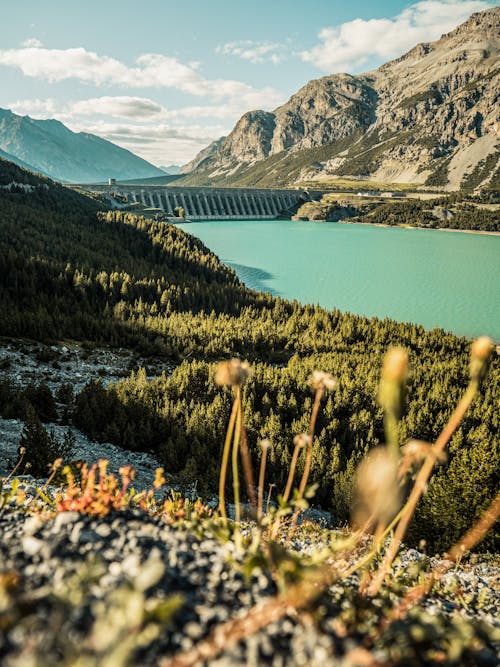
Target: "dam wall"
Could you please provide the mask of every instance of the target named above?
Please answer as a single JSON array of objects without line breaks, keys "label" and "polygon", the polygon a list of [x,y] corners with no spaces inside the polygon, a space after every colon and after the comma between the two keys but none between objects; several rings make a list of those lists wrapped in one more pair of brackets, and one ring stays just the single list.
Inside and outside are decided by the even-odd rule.
[{"label": "dam wall", "polygon": [[294,212],[305,201],[311,201],[311,194],[303,190],[291,189],[266,189],[193,187],[140,185],[123,185],[117,184],[105,185],[89,184],[78,186],[79,188],[108,195],[117,202],[123,202],[127,204],[139,203],[148,208],[159,209],[173,216],[175,208],[182,207],[185,213],[185,217],[194,220],[229,219],[274,219]]}]

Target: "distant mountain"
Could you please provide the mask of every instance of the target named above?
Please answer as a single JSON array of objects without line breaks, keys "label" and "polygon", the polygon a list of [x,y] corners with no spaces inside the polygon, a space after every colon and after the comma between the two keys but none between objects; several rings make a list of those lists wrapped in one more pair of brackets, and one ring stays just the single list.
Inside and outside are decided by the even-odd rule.
[{"label": "distant mountain", "polygon": [[0,158],[11,162],[29,171],[43,173],[39,170],[36,169],[32,166],[12,155],[1,149],[0,150]]},{"label": "distant mountain", "polygon": [[169,165],[167,166],[160,166],[159,168],[169,175],[175,175],[179,174],[181,170],[181,166],[179,165]]},{"label": "distant mountain", "polygon": [[454,190],[493,187],[499,176],[500,121],[498,116],[500,83],[500,6],[473,15],[464,23],[435,42],[418,45],[406,54],[369,73],[358,75],[336,74],[309,82],[283,105],[272,112],[250,111],[243,116],[225,139],[204,149],[182,172],[191,171],[183,180],[182,184],[280,185],[349,177],[364,178],[383,183],[414,183]]},{"label": "distant mountain", "polygon": [[23,161],[30,169],[41,172],[57,180],[64,182],[84,183],[101,182],[111,178],[121,179],[144,178],[162,175],[164,172],[133,153],[95,135],[82,132],[76,133],[57,120],[36,120],[26,116],[19,116],[8,110],[0,109],[0,149],[10,154],[10,159],[15,162]]}]

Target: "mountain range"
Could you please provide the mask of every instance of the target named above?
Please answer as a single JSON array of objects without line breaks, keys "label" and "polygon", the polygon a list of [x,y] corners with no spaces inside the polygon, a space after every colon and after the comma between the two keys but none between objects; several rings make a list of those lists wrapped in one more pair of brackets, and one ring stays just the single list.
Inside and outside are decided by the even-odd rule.
[{"label": "mountain range", "polygon": [[133,153],[95,135],[83,132],[75,133],[58,120],[36,120],[26,116],[20,116],[9,110],[0,109],[0,144],[1,156],[25,168],[42,173],[62,182],[84,183],[101,182],[110,178],[121,179],[146,178],[165,175],[163,171]]},{"label": "mountain range", "polygon": [[496,173],[498,178],[500,135],[499,100],[500,6],[473,15],[464,23],[435,42],[419,44],[407,53],[371,72],[359,75],[335,74],[308,82],[283,105],[271,112],[259,110],[245,113],[229,135],[211,144],[181,171],[191,171],[180,184],[259,186],[314,182],[350,177],[368,179],[383,183],[401,183],[434,186],[447,190],[457,190],[468,185],[487,187]]}]

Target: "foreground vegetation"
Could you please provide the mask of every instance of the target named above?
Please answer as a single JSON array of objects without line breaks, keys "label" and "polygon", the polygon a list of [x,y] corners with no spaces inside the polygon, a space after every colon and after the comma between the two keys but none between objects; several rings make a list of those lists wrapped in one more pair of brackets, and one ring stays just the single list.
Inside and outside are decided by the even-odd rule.
[{"label": "foreground vegetation", "polygon": [[[442,561],[424,559],[394,562],[430,475],[478,393],[492,350],[491,340],[482,337],[472,345],[467,386],[433,445],[416,440],[401,450],[398,443],[398,422],[403,409],[408,360],[403,348],[392,348],[385,357],[377,398],[384,415],[384,445],[372,451],[354,472],[357,486],[351,504],[356,529],[350,532],[322,531],[306,523],[299,527],[297,519],[315,493],[309,477],[321,405],[339,385],[330,373],[314,370],[308,381],[314,394],[305,432],[296,437],[287,476],[276,505],[265,504],[265,482],[274,478],[266,464],[272,443],[263,439],[257,487],[246,439],[247,430],[240,396],[252,369],[237,360],[218,364],[214,381],[232,393],[232,405],[219,466],[219,508],[214,514],[200,502],[185,501],[177,494],[162,495],[163,469],[158,469],[150,490],[138,493],[133,490],[134,471],[128,466],[120,470],[120,479],[109,473],[104,459],[93,467],[63,468],[64,484],[53,486],[63,461],[54,462],[49,480],[29,496],[12,477],[28,452],[22,449],[17,467],[0,483],[0,521],[6,529],[0,547],[6,566],[0,567],[0,655],[15,667],[25,664],[78,666],[160,664],[164,667],[192,667],[227,655],[230,664],[247,664],[252,654],[259,664],[296,664],[357,666],[494,664],[497,633],[484,608],[495,609],[490,584],[465,594],[459,569],[450,579],[448,572],[489,533],[500,514],[500,496],[496,495],[474,523],[448,549]],[[229,521],[224,488],[229,477],[233,486],[234,520]],[[57,575],[50,587],[46,585],[45,565],[57,563]],[[242,522],[243,487],[249,492],[250,516]],[[31,581],[8,565],[26,565],[31,556]],[[469,615],[448,614],[446,605],[456,607],[457,595]],[[303,471],[296,470],[298,456],[305,458]],[[314,547],[302,554],[304,542]]]}]

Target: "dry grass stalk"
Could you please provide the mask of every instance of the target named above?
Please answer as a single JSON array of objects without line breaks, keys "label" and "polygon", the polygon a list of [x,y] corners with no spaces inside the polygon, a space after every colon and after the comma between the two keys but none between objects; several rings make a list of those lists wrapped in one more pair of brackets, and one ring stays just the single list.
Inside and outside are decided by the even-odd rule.
[{"label": "dry grass stalk", "polygon": [[238,398],[236,397],[233,403],[231,414],[226,435],[219,478],[219,509],[224,523],[227,524],[227,516],[225,500],[225,488],[229,456],[236,417],[238,410]]},{"label": "dry grass stalk", "polygon": [[241,402],[240,400],[241,423],[240,436],[240,447],[243,470],[247,489],[248,496],[253,515],[255,515],[257,508],[257,500],[255,492],[255,483],[253,469],[247,438],[243,417]]},{"label": "dry grass stalk", "polygon": [[6,477],[0,480],[3,484],[4,484],[10,480],[14,475],[19,468],[22,463],[24,456],[26,452],[26,448],[24,447],[20,447],[19,452],[19,458],[13,469],[11,471]]},{"label": "dry grass stalk", "polygon": [[378,402],[384,410],[384,427],[387,447],[390,454],[396,461],[399,457],[399,420],[402,414],[404,399],[404,391],[408,368],[408,355],[405,349],[400,347],[390,348],[384,358],[378,395]]},{"label": "dry grass stalk", "polygon": [[283,496],[284,502],[287,502],[290,496],[292,486],[295,474],[296,465],[299,453],[301,449],[307,446],[309,448],[311,441],[310,436],[304,433],[294,437],[294,449],[290,465],[289,474]]},{"label": "dry grass stalk", "polygon": [[436,462],[442,455],[447,444],[468,410],[478,391],[480,382],[487,370],[487,363],[493,346],[491,340],[486,337],[481,337],[474,342],[471,349],[470,376],[470,382],[463,396],[452,415],[427,456],[419,472],[409,497],[401,513],[401,517],[381,565],[374,577],[368,591],[369,595],[375,595],[379,590],[388,573],[406,532],[419,500],[427,487],[427,483]]},{"label": "dry grass stalk", "polygon": [[[304,433],[295,436],[294,441],[294,449],[290,465],[287,481],[283,495],[283,501],[285,505],[288,501],[290,495],[295,474],[296,465],[299,453],[302,449],[310,444],[310,436]],[[275,520],[271,532],[271,539],[274,539],[278,532],[281,524],[281,520],[279,516]]]},{"label": "dry grass stalk", "polygon": [[221,515],[225,524],[227,525],[227,515],[225,503],[225,487],[231,442],[233,438],[232,462],[233,480],[236,520],[239,521],[240,516],[238,464],[238,453],[241,445],[244,472],[250,500],[254,510],[256,505],[252,467],[246,439],[246,434],[243,423],[241,400],[241,387],[250,375],[250,365],[235,358],[218,364],[214,381],[221,386],[232,386],[235,396],[225,441],[219,481],[219,503]]},{"label": "dry grass stalk", "polygon": [[270,441],[267,439],[263,439],[260,443],[262,451],[259,474],[258,495],[258,500],[257,515],[259,522],[262,518],[263,512],[263,499],[265,476],[267,457],[268,452],[271,445]]},{"label": "dry grass stalk", "polygon": [[[315,391],[315,396],[313,406],[311,413],[309,429],[309,441],[307,447],[305,465],[298,492],[298,500],[303,498],[310,472],[312,460],[313,446],[314,437],[317,418],[321,401],[325,391],[335,389],[338,383],[330,374],[320,371],[314,371],[309,381],[309,383]],[[289,542],[295,531],[300,510],[296,509],[293,515],[288,535]]]},{"label": "dry grass stalk", "polygon": [[43,490],[47,489],[50,484],[53,480],[57,472],[61,467],[63,462],[63,458],[57,458],[52,465],[50,474],[44,485],[42,486],[42,490]]},{"label": "dry grass stalk", "polygon": [[235,514],[236,530],[239,530],[240,514],[240,502],[239,483],[238,460],[239,447],[241,435],[242,424],[241,395],[240,388],[238,385],[237,390],[237,406],[236,423],[234,431],[234,436],[232,452],[232,465],[233,485],[233,489],[235,509]]},{"label": "dry grass stalk", "polygon": [[266,513],[268,513],[270,508],[270,504],[272,492],[272,490],[276,485],[275,483],[271,483],[270,485],[269,483],[268,495],[266,503]]}]

